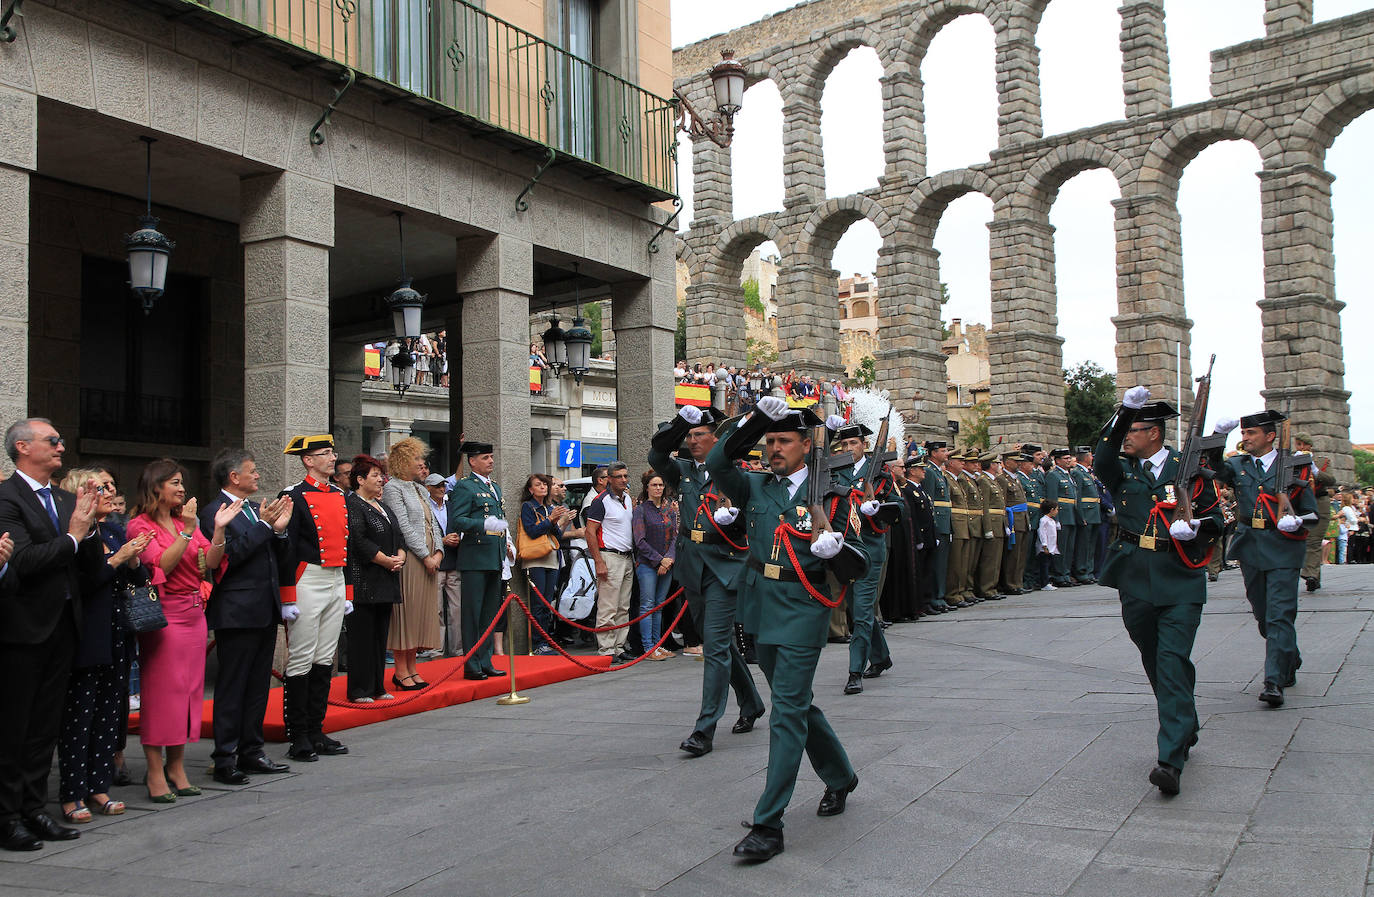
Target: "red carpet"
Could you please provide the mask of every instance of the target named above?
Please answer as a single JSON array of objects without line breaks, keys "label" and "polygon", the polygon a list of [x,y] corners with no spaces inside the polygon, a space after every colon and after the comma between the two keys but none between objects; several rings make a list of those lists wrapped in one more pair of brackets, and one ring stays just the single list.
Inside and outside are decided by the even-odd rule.
[{"label": "red carpet", "polygon": [[[420,663],[418,667],[421,677],[432,684],[418,693],[390,689],[396,700],[376,702],[364,708],[330,706],[325,721],[325,731],[333,732],[477,700],[494,699],[509,692],[509,677],[475,681],[463,679],[461,659],[453,658]],[[593,674],[560,656],[516,656],[516,688],[521,694],[540,686]],[[282,717],[282,688],[273,688],[270,693],[264,728],[266,739],[282,743],[285,739]],[[201,738],[213,739],[212,720],[213,700],[205,700]],[[346,701],[346,675],[334,676],[331,688],[331,701]],[[600,668],[609,667],[610,657],[591,655],[578,657],[585,663]],[[498,669],[507,670],[507,657],[495,656],[492,661]],[[130,732],[138,732],[138,713],[130,716]]]}]

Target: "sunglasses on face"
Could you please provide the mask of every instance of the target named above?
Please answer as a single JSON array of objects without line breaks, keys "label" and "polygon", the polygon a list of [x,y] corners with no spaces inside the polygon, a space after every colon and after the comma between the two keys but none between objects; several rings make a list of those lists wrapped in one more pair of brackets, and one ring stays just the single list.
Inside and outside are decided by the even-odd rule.
[{"label": "sunglasses on face", "polygon": [[23,440],[26,442],[32,442],[45,441],[53,448],[64,445],[65,441],[61,436],[52,436],[40,437],[33,440]]}]

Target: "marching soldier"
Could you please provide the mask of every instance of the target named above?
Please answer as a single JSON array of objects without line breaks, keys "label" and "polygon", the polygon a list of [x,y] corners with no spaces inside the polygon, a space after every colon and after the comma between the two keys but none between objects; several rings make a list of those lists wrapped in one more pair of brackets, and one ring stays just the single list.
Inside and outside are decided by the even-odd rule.
[{"label": "marching soldier", "polygon": [[[1206,596],[1205,563],[1208,548],[1221,531],[1220,509],[1212,482],[1200,475],[1191,486],[1191,496],[1174,494],[1180,456],[1163,442],[1167,422],[1178,414],[1167,402],[1149,402],[1149,389],[1139,386],[1127,390],[1119,414],[1105,425],[1094,456],[1095,467],[1107,488],[1117,497],[1118,539],[1109,546],[1101,583],[1119,590],[1124,625],[1141,655],[1143,666],[1156,697],[1159,724],[1157,762],[1148,779],[1167,796],[1179,793],[1181,773],[1199,729],[1194,693],[1196,673],[1190,657]],[[1169,523],[1179,501],[1191,502],[1191,521],[1182,518]]]},{"label": "marching soldier", "polygon": [[[831,597],[826,594],[826,572],[858,522],[847,495],[833,495],[825,509],[831,529],[813,519],[808,502],[810,476],[824,477],[829,486],[829,473],[807,469],[813,427],[822,423],[810,409],[789,410],[784,399],[764,396],[750,415],[709,453],[705,464],[718,488],[744,513],[750,550],[738,596],[738,612],[745,629],[755,635],[759,664],[770,686],[772,701],[769,760],[764,790],[756,806],[750,833],[734,847],[735,857],[763,862],[783,851],[782,814],[792,796],[801,759],[805,752],[826,788],[816,812],[822,817],[843,814],[847,797],[857,786],[858,778],[841,743],[822,712],[812,702],[814,673],[826,638]],[[768,473],[744,472],[736,464],[765,433]]]},{"label": "marching soldier", "polygon": [[964,485],[962,453],[950,453],[946,459],[947,469],[945,477],[950,492],[951,506],[951,546],[947,568],[945,601],[951,609],[963,608],[971,603],[972,594],[969,588],[968,567],[971,551],[968,498]]},{"label": "marching soldier", "polygon": [[[831,473],[835,485],[848,493],[851,501],[860,510],[860,529],[857,540],[868,556],[870,565],[865,576],[853,584],[851,591],[853,624],[849,647],[849,674],[842,693],[849,695],[862,693],[862,678],[876,678],[893,665],[882,627],[876,623],[875,610],[887,555],[887,528],[875,520],[881,501],[893,495],[892,479],[880,464],[876,470],[869,471],[870,460],[865,454],[866,438],[874,433],[862,424],[853,423],[841,427],[834,433],[834,441],[840,453],[848,453],[854,460],[853,464],[833,469]],[[872,480],[874,499],[863,502],[867,480]],[[879,457],[884,447],[878,446]]]},{"label": "marching soldier", "polygon": [[[737,508],[726,507],[714,489],[704,461],[718,440],[714,426],[720,422],[719,411],[683,405],[676,417],[653,437],[648,462],[678,494],[681,522],[674,570],[679,583],[684,587],[690,612],[701,636],[704,662],[700,712],[692,732],[678,747],[695,758],[712,751],[715,729],[726,709],[728,692],[733,688],[741,714],[731,729],[734,734],[748,733],[766,710],[752,676],[733,638],[736,613],[736,592],[747,554],[747,536]],[[685,440],[688,458],[673,457],[672,452]]]},{"label": "marching soldier", "polygon": [[464,535],[457,549],[457,569],[462,572],[463,598],[461,605],[461,628],[465,651],[464,679],[479,680],[508,675],[492,665],[495,637],[489,636],[479,647],[478,640],[493,622],[502,603],[502,559],[509,554],[507,534],[508,524],[504,515],[501,490],[491,477],[494,467],[494,449],[491,444],[469,441],[460,445],[460,452],[467,457],[470,473],[455,482],[448,499],[449,532]]},{"label": "marching soldier", "polygon": [[1051,577],[1052,583],[1060,588],[1079,584],[1071,576],[1078,524],[1078,495],[1070,470],[1073,464],[1072,453],[1068,448],[1052,450],[1051,457],[1054,464],[1046,475],[1045,499],[1057,502],[1059,509],[1058,520],[1060,524],[1057,547],[1059,553],[1054,556]]},{"label": "marching soldier", "polygon": [[953,477],[945,469],[950,452],[946,441],[930,440],[923,445],[929,454],[928,462],[923,466],[924,478],[921,482],[922,491],[929,496],[932,508],[935,546],[927,546],[930,552],[933,596],[932,607],[938,612],[945,612],[950,607],[945,601],[951,554],[953,505],[952,494],[954,487]]},{"label": "marching soldier", "polygon": [[[1317,508],[1317,524],[1308,530],[1305,558],[1302,573],[1308,592],[1321,588],[1321,575],[1324,557],[1324,538],[1327,533],[1332,515],[1331,489],[1336,485],[1335,476],[1328,471],[1329,464],[1328,460],[1314,460],[1312,480]],[[1314,443],[1308,434],[1297,434],[1293,437],[1297,452],[1312,454]]]},{"label": "marching soldier", "polygon": [[1232,554],[1240,562],[1246,593],[1261,635],[1266,639],[1265,681],[1259,700],[1274,708],[1284,704],[1283,688],[1294,686],[1301,663],[1295,628],[1298,577],[1306,552],[1307,528],[1315,525],[1318,518],[1312,486],[1310,456],[1302,455],[1284,461],[1294,466],[1287,497],[1292,513],[1280,514],[1281,498],[1274,490],[1279,477],[1278,426],[1288,419],[1277,411],[1265,411],[1217,423],[1216,433],[1228,433],[1239,424],[1244,453],[1220,460],[1220,448],[1212,452],[1217,481],[1232,486],[1237,504],[1238,527],[1231,543]]},{"label": "marching soldier", "polygon": [[1077,512],[1078,524],[1075,542],[1072,575],[1081,584],[1095,583],[1096,553],[1099,526],[1101,522],[1100,496],[1095,484],[1091,466],[1093,450],[1091,446],[1079,446],[1075,460],[1070,472],[1078,492]]},{"label": "marching soldier", "polygon": [[1019,595],[1024,593],[1023,583],[1030,542],[1034,538],[1029,529],[1029,513],[1026,489],[1015,471],[1021,454],[1019,450],[1005,453],[1002,458],[1005,466],[997,465],[997,479],[1006,499],[1007,513],[1012,532],[1009,538],[1013,540],[1008,547],[1000,588],[1004,594]]},{"label": "marching soldier", "polygon": [[318,755],[339,755],[349,753],[347,747],[323,733],[334,659],[344,616],[352,610],[352,585],[348,557],[348,531],[344,492],[331,482],[337,457],[331,434],[293,437],[283,452],[299,456],[306,472],[303,480],[279,494],[293,502],[278,558],[282,618],[287,627],[288,647],[283,690],[284,720],[290,745],[287,757],[309,763],[318,760]]}]

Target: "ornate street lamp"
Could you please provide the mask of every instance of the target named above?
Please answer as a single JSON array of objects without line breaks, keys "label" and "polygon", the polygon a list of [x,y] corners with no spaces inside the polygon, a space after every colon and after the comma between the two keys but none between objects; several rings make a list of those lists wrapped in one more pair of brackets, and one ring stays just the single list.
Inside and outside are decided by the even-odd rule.
[{"label": "ornate street lamp", "polygon": [[709,120],[703,117],[683,94],[675,89],[674,94],[677,105],[677,128],[692,137],[705,136],[722,148],[730,146],[734,133],[733,118],[741,110],[746,80],[744,66],[734,59],[734,50],[724,50],[721,54],[721,59],[710,71],[714,95],[718,116]]},{"label": "ornate street lamp", "polygon": [[542,335],[542,339],[546,358],[555,376],[559,375],[563,369],[568,368],[568,353],[566,341],[566,333],[559,325],[559,318],[556,311],[551,314],[550,321],[550,326]]},{"label": "ornate street lamp", "polygon": [[415,383],[414,358],[414,348],[421,335],[421,312],[427,298],[411,287],[411,278],[406,275],[403,230],[403,213],[398,211],[397,215],[402,277],[401,285],[384,299],[392,313],[394,333],[397,344],[397,352],[390,357],[393,387],[400,393],[402,400],[407,389]]},{"label": "ornate street lamp", "polygon": [[565,333],[564,340],[567,355],[568,367],[579,385],[589,370],[590,352],[593,336],[581,313],[580,300],[580,288],[576,279],[578,275],[578,264],[574,262],[574,318],[572,328]]},{"label": "ornate street lamp", "polygon": [[155,139],[147,136],[138,138],[146,144],[146,213],[139,218],[140,229],[124,237],[130,273],[130,285],[133,292],[141,298],[145,315],[150,313],[155,302],[164,292],[169,257],[176,244],[156,228],[160,220],[151,214],[151,146]]}]

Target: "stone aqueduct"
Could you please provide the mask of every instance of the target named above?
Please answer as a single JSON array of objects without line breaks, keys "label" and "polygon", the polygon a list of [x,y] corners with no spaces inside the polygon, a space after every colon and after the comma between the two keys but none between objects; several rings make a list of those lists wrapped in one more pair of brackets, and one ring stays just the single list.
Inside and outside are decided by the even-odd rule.
[{"label": "stone aqueduct", "polygon": [[[755,244],[772,239],[783,255],[778,288],[781,365],[823,374],[836,372],[839,355],[831,254],[846,229],[861,217],[871,220],[882,238],[877,270],[884,298],[880,375],[923,432],[941,429],[945,419],[945,365],[940,349],[939,268],[933,240],[942,212],[954,199],[977,190],[994,202],[990,244],[992,319],[988,335],[993,383],[1016,383],[1016,389],[993,389],[992,439],[1065,439],[1061,339],[1057,333],[1051,205],[1064,182],[1086,169],[1105,168],[1116,177],[1117,355],[1119,389],[1142,383],[1174,395],[1174,341],[1183,341],[1185,414],[1191,400],[1177,192],[1183,168],[1206,147],[1221,140],[1247,140],[1260,151],[1264,280],[1261,311],[1266,403],[1280,409],[1290,400],[1294,419],[1346,480],[1351,474],[1348,404],[1333,270],[1331,176],[1323,169],[1325,154],[1344,127],[1374,104],[1374,10],[1313,25],[1311,0],[1264,0],[1267,36],[1213,53],[1210,101],[1172,108],[1162,0],[1129,0],[1119,9],[1126,119],[1047,137],[1042,134],[1036,30],[1049,0],[814,0],[752,24],[674,51],[677,86],[698,108],[711,108],[706,71],[722,49],[735,49],[753,84],[771,78],[783,98],[784,209],[733,221],[729,150],[699,138],[693,146],[694,217],[677,250],[689,273],[687,332],[689,356],[741,362],[745,357],[740,266]],[[933,38],[946,23],[969,12],[984,15],[995,30],[999,141],[989,162],[959,170],[927,173],[920,64]],[[861,45],[875,49],[883,67],[884,171],[877,187],[842,198],[826,198],[819,100],[828,74],[849,51]]]}]

